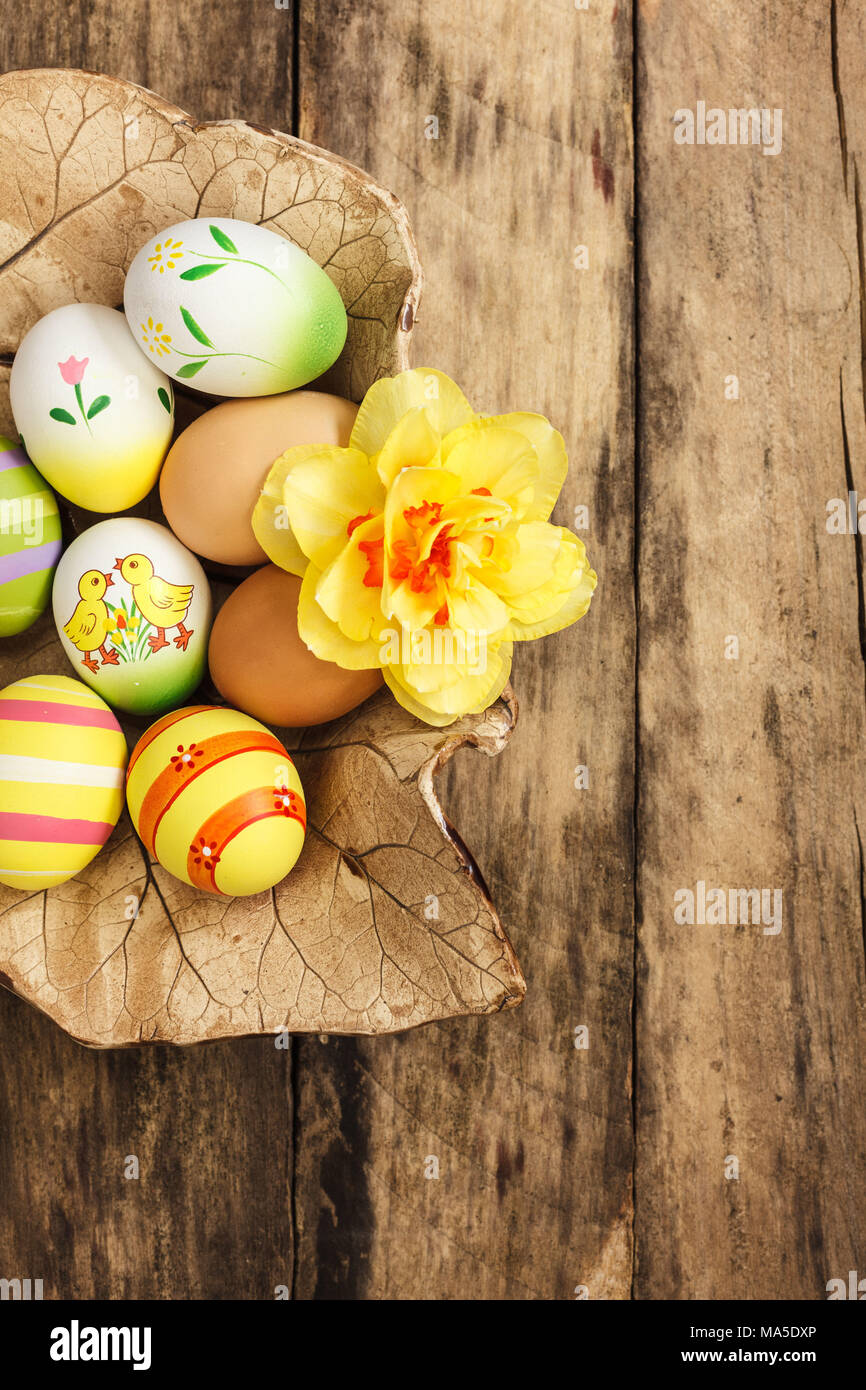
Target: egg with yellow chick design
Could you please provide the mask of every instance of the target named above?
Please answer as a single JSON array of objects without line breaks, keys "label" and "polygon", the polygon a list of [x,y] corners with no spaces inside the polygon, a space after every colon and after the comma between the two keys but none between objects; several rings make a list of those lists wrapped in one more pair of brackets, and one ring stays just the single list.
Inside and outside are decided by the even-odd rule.
[{"label": "egg with yellow chick design", "polygon": [[137,518],[113,518],[82,532],[63,555],[56,571],[52,597],[55,622],[63,647],[77,674],[115,708],[134,714],[157,714],[182,702],[198,685],[204,672],[211,619],[211,599],[207,579],[198,561],[165,526]]}]

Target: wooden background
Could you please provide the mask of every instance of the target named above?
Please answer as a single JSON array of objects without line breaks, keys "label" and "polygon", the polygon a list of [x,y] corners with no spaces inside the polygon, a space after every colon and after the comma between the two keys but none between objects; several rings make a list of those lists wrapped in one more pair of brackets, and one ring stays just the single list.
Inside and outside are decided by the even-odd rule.
[{"label": "wooden background", "polygon": [[[140,82],[203,119],[234,116],[295,132],[362,165],[408,204],[428,278],[413,355],[454,375],[478,409],[540,409],[565,433],[573,465],[556,519],[589,507],[588,547],[601,582],[590,614],[577,628],[520,651],[514,668],[523,721],[507,754],[492,762],[464,754],[450,774],[446,803],[482,865],[529,979],[521,1009],[375,1040],[248,1041],[181,1051],[86,1052],[19,1000],[0,992],[0,1276],[43,1278],[46,1297],[272,1298],[282,1284],[297,1298],[824,1298],[827,1279],[866,1272],[863,782],[865,631],[861,538],[827,534],[826,501],[866,486],[866,249],[858,163],[866,160],[865,16],[858,0],[639,0],[550,0],[536,7],[499,0],[296,1],[211,0],[44,0],[19,11],[0,41],[2,67],[84,66]],[[783,109],[783,152],[674,145],[673,113],[698,103]],[[783,929],[676,925],[673,894],[701,879],[713,886],[783,888]],[[141,1159],[140,1181],[123,1178],[128,1153]],[[577,765],[589,767],[589,788],[574,788]]]}]

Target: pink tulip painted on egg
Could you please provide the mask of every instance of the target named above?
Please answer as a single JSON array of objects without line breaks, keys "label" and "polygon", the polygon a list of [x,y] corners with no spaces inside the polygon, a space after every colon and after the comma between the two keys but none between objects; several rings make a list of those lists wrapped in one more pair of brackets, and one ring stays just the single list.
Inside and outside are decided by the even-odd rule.
[{"label": "pink tulip painted on egg", "polygon": [[64,363],[57,363],[65,384],[74,386],[80,384],[89,361],[87,357],[79,361],[72,354]]},{"label": "pink tulip painted on egg", "polygon": [[[81,383],[90,359],[86,357],[78,361],[73,354],[66,361],[57,364],[64,382],[73,387],[79,410],[88,432],[92,434],[90,427],[90,421],[110,404],[110,396],[100,395],[85,409],[81,388]],[[75,426],[77,422],[74,416],[64,408],[56,407],[49,411],[50,417],[58,422]]]}]

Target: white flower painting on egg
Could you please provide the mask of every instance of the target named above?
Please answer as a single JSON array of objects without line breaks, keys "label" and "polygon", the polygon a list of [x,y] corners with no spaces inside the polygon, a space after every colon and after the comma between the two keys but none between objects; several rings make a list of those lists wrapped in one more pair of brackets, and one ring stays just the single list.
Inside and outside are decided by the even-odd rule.
[{"label": "white flower painting on egg", "polygon": [[190,381],[207,393],[241,396],[277,394],[308,383],[334,363],[346,339],[347,320],[340,293],[323,269],[294,243],[259,224],[219,218],[194,220],[168,229],[138,251],[127,276],[124,300],[128,323],[143,350],[177,381]]},{"label": "white flower painting on egg", "polygon": [[[180,272],[179,279],[186,281],[196,281],[208,278],[226,267],[228,257],[233,258],[232,263],[251,266],[271,276],[282,288],[286,288],[279,276],[260,262],[240,256],[238,249],[228,235],[213,223],[208,229],[221,254],[210,254],[192,250],[184,251],[183,242],[169,238],[155,245],[153,254],[146,258],[153,272],[164,273],[166,269],[174,269],[177,263],[184,255],[198,257],[200,262]],[[155,323],[151,315],[141,326],[142,340],[155,357],[166,356],[172,351],[191,360],[175,370],[175,377],[189,379],[197,375],[213,356],[230,356],[247,357],[279,370],[281,364],[246,353],[221,352],[185,306],[179,306],[182,319],[191,336],[200,346],[199,351],[189,352],[172,343],[172,335],[165,333],[163,323]],[[211,350],[202,353],[201,348]]]}]

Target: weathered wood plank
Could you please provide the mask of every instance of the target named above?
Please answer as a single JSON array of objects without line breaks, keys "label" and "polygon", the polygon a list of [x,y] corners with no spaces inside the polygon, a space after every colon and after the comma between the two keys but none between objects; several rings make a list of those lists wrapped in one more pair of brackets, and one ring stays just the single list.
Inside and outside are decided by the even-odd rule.
[{"label": "weathered wood plank", "polygon": [[[640,907],[637,1038],[636,1294],[645,1298],[823,1298],[827,1281],[863,1264],[865,992],[862,930],[864,678],[859,616],[856,538],[826,533],[826,502],[866,483],[862,353],[863,254],[856,160],[864,158],[863,18],[856,5],[839,6],[836,66],[827,4],[677,5],[643,2],[639,21],[638,168],[640,355],[639,735],[641,783],[638,821]],[[674,144],[674,112],[706,105],[782,108],[783,142],[776,156],[750,148]],[[678,925],[673,895],[700,882],[727,889],[754,886],[783,890],[782,930],[765,935],[763,925]],[[739,399],[725,399],[729,377],[739,378]],[[847,149],[839,147],[843,108]]]},{"label": "weathered wood plank", "polygon": [[[633,594],[632,546],[631,29],[629,6],[577,8],[566,0],[537,9],[498,3],[407,7],[381,0],[362,8],[343,0],[333,6],[300,5],[300,134],[362,165],[407,202],[427,279],[412,360],[438,366],[457,378],[479,410],[526,408],[545,411],[565,434],[573,469],[555,519],[570,522],[577,504],[589,506],[587,545],[602,579],[591,613],[577,628],[519,652],[514,674],[523,720],[500,768],[463,759],[448,787],[448,805],[470,839],[526,969],[530,991],[522,1008],[479,1025],[435,1026],[404,1038],[300,1044],[298,1125],[298,1297],[570,1298],[579,1284],[595,1296],[628,1297],[631,1275],[630,1003],[632,986]],[[589,765],[590,790],[574,789],[577,764]],[[589,1051],[574,1048],[574,1028],[589,1026]],[[589,270],[574,266],[577,245],[588,247]],[[430,1156],[439,1162],[439,1180],[424,1178]]]},{"label": "weathered wood plank", "polygon": [[207,0],[183,0],[182,4],[153,4],[146,0],[47,0],[39,5],[26,5],[0,36],[0,65],[3,70],[48,67],[85,68],[142,84],[202,120],[236,117],[288,132],[292,126],[292,90],[293,8],[279,9],[272,3],[259,4],[252,0],[230,0],[215,6]]},{"label": "weathered wood plank", "polygon": [[[291,1105],[288,1055],[267,1038],[179,1050],[163,1048],[92,1052],[79,1047],[51,1021],[5,991],[0,989],[0,1031],[4,1061],[0,1074],[0,1171],[4,1182],[0,1211],[0,1263],[4,1277],[43,1278],[45,1298],[273,1299],[276,1285],[292,1286],[292,1257],[289,1193],[291,1173]],[[140,1176],[127,1177],[130,1156],[138,1159]]]},{"label": "weathered wood plank", "polygon": [[[184,1050],[89,1052],[74,1044],[46,1019],[0,989],[0,1034],[4,1056],[0,1086],[0,1167],[4,1197],[0,1207],[0,1275],[44,1278],[46,1297],[273,1298],[276,1285],[292,1283],[292,1237],[290,1203],[292,1113],[289,1056],[265,1040]],[[21,10],[0,38],[1,68],[60,66],[106,71],[149,86],[204,120],[233,116],[288,130],[291,117],[292,12],[256,5],[254,24],[244,0],[216,6],[197,0],[178,6],[152,5],[145,0],[91,0],[74,3],[49,0]],[[127,1154],[138,1155],[141,1178],[125,1180],[122,1167]],[[244,30],[244,63],[225,60],[236,51],[239,27]]]}]

